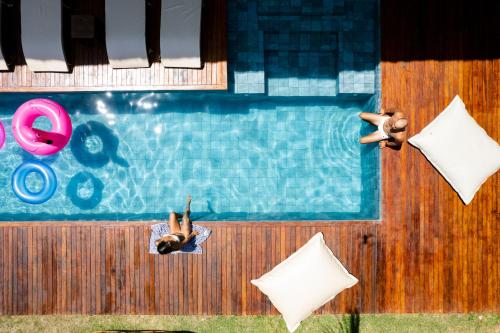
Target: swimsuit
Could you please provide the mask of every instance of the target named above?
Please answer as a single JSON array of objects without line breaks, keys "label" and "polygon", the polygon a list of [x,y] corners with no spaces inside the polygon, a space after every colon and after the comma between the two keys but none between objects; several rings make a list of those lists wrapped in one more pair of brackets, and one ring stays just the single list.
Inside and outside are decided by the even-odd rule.
[{"label": "swimsuit", "polygon": [[174,238],[175,238],[176,242],[180,243],[181,241],[179,236],[175,234],[171,234],[170,236]]},{"label": "swimsuit", "polygon": [[378,132],[379,132],[381,136],[381,140],[389,139],[389,135],[384,131],[384,124],[391,118],[388,116],[383,116],[378,125]]},{"label": "swimsuit", "polygon": [[176,242],[181,243],[185,238],[185,236],[181,234],[165,234],[160,237],[171,236]]}]

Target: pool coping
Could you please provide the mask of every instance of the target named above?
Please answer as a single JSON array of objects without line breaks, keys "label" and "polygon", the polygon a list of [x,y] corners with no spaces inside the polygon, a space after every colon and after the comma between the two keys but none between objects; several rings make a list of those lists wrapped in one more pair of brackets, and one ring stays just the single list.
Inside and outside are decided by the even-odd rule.
[{"label": "pool coping", "polygon": [[[74,226],[91,226],[95,225],[101,227],[141,226],[148,225],[153,225],[159,223],[167,223],[167,220],[148,220],[146,221],[63,221],[0,221],[0,227],[30,227],[35,226],[40,227],[45,225],[48,226],[65,226],[69,227]],[[351,223],[368,224],[381,223],[382,219],[378,220],[314,220],[292,221],[208,221],[194,221],[195,224],[210,226],[210,225],[225,226],[257,225],[262,226],[271,226],[275,225],[288,226],[302,226],[310,224],[311,226],[328,226],[339,223]]]}]

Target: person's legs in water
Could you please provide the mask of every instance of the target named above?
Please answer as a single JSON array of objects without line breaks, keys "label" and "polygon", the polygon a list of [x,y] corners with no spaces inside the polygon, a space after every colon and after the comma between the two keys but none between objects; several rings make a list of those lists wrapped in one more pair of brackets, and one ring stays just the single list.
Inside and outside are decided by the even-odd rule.
[{"label": "person's legs in water", "polygon": [[361,112],[359,115],[360,118],[376,126],[378,126],[379,123],[384,117],[388,117],[387,116],[383,116],[378,114],[366,112]]},{"label": "person's legs in water", "polygon": [[381,134],[378,130],[368,135],[361,138],[360,141],[361,144],[365,144],[377,142],[384,139]]},{"label": "person's legs in water", "polygon": [[181,231],[183,235],[187,238],[188,238],[192,231],[192,222],[190,218],[190,206],[192,198],[188,194],[186,202],[186,206],[182,219]]}]

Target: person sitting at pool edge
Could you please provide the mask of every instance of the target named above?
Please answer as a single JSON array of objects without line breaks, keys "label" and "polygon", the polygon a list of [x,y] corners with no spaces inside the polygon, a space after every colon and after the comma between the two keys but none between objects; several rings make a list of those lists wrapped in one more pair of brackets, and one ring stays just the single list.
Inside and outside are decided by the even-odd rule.
[{"label": "person sitting at pool edge", "polygon": [[376,131],[360,139],[360,143],[363,144],[379,142],[380,148],[388,147],[399,148],[405,140],[406,136],[406,129],[408,122],[405,116],[401,111],[394,109],[390,109],[386,111],[383,108],[379,114],[370,113],[366,112],[362,112],[359,114],[360,118],[378,127]]},{"label": "person sitting at pool edge", "polygon": [[[170,230],[170,234],[165,234],[155,242],[157,249],[160,254],[167,254],[173,251],[178,251],[185,245],[195,236],[199,234],[197,231],[192,232],[192,222],[190,218],[190,212],[191,196],[188,194],[184,214],[179,214],[175,212],[170,213],[168,224]],[[182,226],[179,222],[178,219],[182,219]]]}]

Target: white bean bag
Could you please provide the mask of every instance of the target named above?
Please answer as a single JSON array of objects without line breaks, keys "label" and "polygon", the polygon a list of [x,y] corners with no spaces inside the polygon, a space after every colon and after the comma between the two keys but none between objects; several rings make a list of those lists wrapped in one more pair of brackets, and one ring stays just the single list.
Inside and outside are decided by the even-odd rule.
[{"label": "white bean bag", "polygon": [[440,114],[418,134],[409,139],[410,144],[418,148],[456,191],[465,204],[469,204],[483,183],[500,168],[500,147],[468,113],[462,100],[457,95],[444,111]]},{"label": "white bean bag", "polygon": [[325,244],[322,233],[316,233],[307,243],[285,260],[258,279],[250,281],[256,286],[267,296],[282,315],[290,332],[295,331],[303,320],[310,316],[315,310],[331,300],[342,291],[355,285],[359,281],[348,272]]}]

